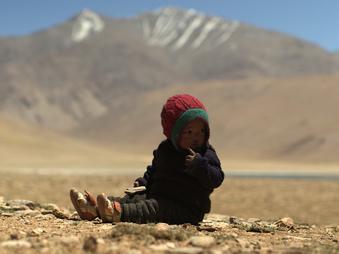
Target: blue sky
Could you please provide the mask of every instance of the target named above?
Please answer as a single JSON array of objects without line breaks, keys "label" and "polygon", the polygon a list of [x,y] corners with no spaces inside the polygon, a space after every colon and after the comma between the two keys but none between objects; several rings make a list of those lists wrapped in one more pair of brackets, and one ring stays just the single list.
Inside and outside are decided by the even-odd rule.
[{"label": "blue sky", "polygon": [[118,17],[128,17],[138,15],[139,13],[167,6],[171,6],[185,8],[193,8],[211,15],[221,16],[227,19],[234,19],[261,27],[286,33],[317,44],[326,49],[331,50],[339,49],[339,0],[193,0],[175,0],[171,1],[159,0],[126,0],[122,1],[110,0],[2,0],[0,3],[0,36],[23,35],[46,28],[64,21],[74,15],[80,12],[82,9],[87,8],[107,16]]}]

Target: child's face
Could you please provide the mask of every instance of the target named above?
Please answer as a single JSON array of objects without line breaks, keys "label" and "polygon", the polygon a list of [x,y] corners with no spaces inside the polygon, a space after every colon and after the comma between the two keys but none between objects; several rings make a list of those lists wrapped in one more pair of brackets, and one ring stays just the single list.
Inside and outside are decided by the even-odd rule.
[{"label": "child's face", "polygon": [[193,148],[191,149],[193,149],[201,147],[204,143],[205,142],[206,128],[204,122],[200,119],[195,119],[187,124],[183,129],[181,133],[181,136],[179,142],[179,147],[183,149]]}]

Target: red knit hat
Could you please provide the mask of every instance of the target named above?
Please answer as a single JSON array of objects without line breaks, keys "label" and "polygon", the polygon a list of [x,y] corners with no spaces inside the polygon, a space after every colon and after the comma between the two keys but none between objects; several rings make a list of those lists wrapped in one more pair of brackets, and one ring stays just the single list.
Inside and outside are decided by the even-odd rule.
[{"label": "red knit hat", "polygon": [[195,97],[191,95],[187,94],[181,94],[170,97],[164,105],[161,114],[161,121],[164,135],[168,138],[171,139],[173,144],[177,147],[177,142],[181,131],[185,126],[189,122],[197,118],[201,118],[205,122],[207,130],[206,133],[206,142],[209,137],[209,132],[208,117],[205,106]]}]

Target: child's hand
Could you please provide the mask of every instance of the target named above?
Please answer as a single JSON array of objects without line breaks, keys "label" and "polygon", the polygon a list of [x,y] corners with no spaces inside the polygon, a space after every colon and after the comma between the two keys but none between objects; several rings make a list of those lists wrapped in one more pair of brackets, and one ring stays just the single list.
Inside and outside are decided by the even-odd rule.
[{"label": "child's hand", "polygon": [[185,157],[185,165],[188,169],[192,164],[192,163],[196,156],[196,153],[190,148],[188,148],[188,150],[190,154]]}]

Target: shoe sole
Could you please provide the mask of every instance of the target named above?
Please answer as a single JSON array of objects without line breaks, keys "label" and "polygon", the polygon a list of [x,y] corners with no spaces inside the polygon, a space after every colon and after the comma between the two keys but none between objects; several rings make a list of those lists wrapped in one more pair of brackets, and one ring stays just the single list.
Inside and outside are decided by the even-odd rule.
[{"label": "shoe sole", "polygon": [[[103,222],[113,222],[113,213],[111,214],[107,214],[106,205],[107,197],[103,194],[99,194],[97,197],[97,205],[99,216]],[[113,212],[113,207],[112,210]]]},{"label": "shoe sole", "polygon": [[75,189],[71,189],[70,192],[70,198],[73,205],[75,209],[79,215],[81,219],[88,220],[94,220],[97,216],[97,214],[95,214],[88,212],[83,212],[81,209],[80,205],[78,201],[78,193],[80,192]]}]

